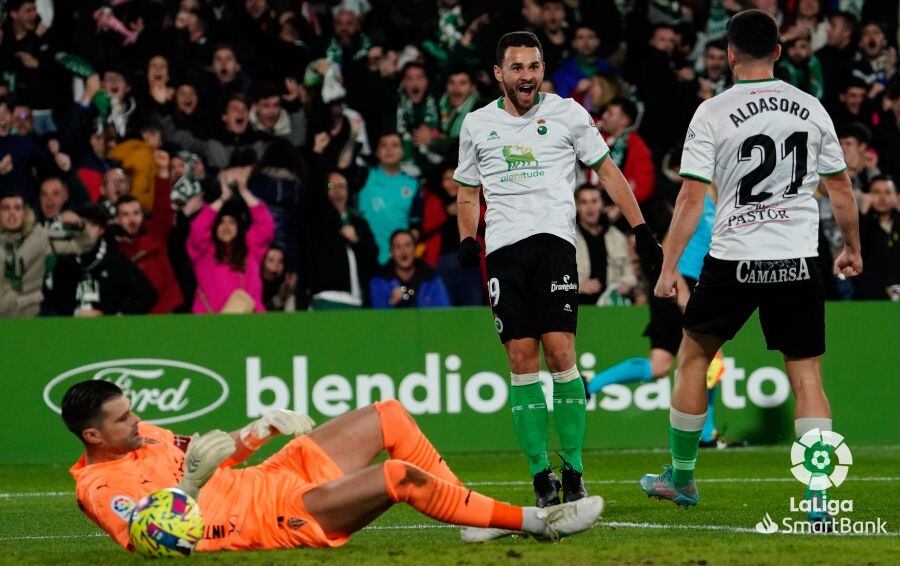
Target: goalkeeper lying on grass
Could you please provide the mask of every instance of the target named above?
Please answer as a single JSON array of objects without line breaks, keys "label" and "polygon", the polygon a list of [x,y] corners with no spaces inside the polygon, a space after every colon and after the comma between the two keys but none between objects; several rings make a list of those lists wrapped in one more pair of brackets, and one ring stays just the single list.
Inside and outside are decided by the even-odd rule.
[{"label": "goalkeeper lying on grass", "polygon": [[[275,411],[231,434],[217,430],[195,437],[180,437],[165,429],[141,422],[120,389],[109,381],[93,380],[76,384],[67,391],[62,402],[62,419],[83,444],[85,453],[70,470],[76,482],[76,497],[81,510],[121,545],[129,550],[128,521],[136,502],[148,492],[175,486],[197,499],[206,527],[196,550],[239,550],[341,545],[394,504],[404,502],[433,519],[462,526],[462,539],[467,542],[483,541],[519,532],[546,540],[584,531],[596,522],[603,510],[603,499],[597,496],[546,509],[511,506],[465,488],[398,401],[385,401],[348,413],[315,429],[311,417],[283,410]],[[274,455],[257,466],[232,469],[277,433],[297,436]],[[390,459],[380,464],[371,463],[383,449]]]}]

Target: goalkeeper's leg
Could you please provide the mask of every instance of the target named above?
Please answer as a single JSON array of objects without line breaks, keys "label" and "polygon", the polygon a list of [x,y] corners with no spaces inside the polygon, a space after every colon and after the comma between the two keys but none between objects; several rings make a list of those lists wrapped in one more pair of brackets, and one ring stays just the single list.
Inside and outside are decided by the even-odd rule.
[{"label": "goalkeeper's leg", "polygon": [[356,410],[331,420],[312,431],[309,435],[345,474],[368,467],[383,449],[390,458],[405,460],[447,481],[460,483],[456,476],[420,429],[401,403],[395,400],[389,400]]},{"label": "goalkeeper's leg", "polygon": [[553,521],[566,520],[568,528],[558,529],[562,535],[571,534],[590,527],[602,511],[602,498],[597,498],[576,502],[569,505],[590,504],[584,508],[572,509],[558,517],[536,507],[519,507],[500,502],[459,485],[443,480],[407,462],[396,460],[388,460],[382,464],[370,466],[306,492],[302,497],[305,508],[329,537],[348,536],[366,526],[395,503],[406,503],[430,518],[455,525],[528,532],[541,537],[547,536]]},{"label": "goalkeeper's leg", "polygon": [[522,513],[520,508],[501,503],[456,484],[441,479],[409,463],[398,460],[389,460],[381,464],[370,466],[307,492],[302,499],[306,508],[329,536],[346,536],[364,527],[395,503],[406,502],[427,516],[447,523],[484,527],[489,526],[513,530],[522,530]]}]

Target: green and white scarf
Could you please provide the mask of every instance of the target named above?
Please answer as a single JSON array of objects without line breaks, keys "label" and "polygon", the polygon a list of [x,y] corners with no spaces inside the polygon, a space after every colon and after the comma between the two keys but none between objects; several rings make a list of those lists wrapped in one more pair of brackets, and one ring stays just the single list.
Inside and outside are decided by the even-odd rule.
[{"label": "green and white scarf", "polygon": [[463,35],[463,30],[465,26],[460,4],[450,9],[440,6],[438,16],[438,40],[445,48],[452,48],[460,41]]},{"label": "green and white scarf", "polygon": [[[334,64],[341,64],[343,57],[343,49],[340,43],[336,38],[332,38],[326,50],[326,58]],[[366,34],[361,34],[361,47],[352,55],[352,59],[355,61],[368,57],[368,52],[372,47],[372,43],[370,39]]]},{"label": "green and white scarf", "polygon": [[4,266],[4,276],[15,291],[22,291],[22,281],[25,270],[24,259],[19,256],[18,251],[24,239],[13,242],[8,240],[4,242],[6,252]]},{"label": "green and white scarf", "polygon": [[[330,61],[333,65],[340,65],[343,59],[343,49],[337,38],[332,38],[327,47],[325,58]],[[319,85],[323,80],[323,76],[318,73],[314,68],[315,61],[311,61],[307,66],[304,73],[304,84],[310,87]],[[350,57],[355,61],[368,57],[368,52],[373,46],[370,38],[364,34],[361,37],[361,47]]]},{"label": "green and white scarf", "polygon": [[473,91],[461,105],[457,108],[451,108],[446,92],[441,98],[439,104],[440,108],[441,128],[442,132],[446,135],[453,138],[458,138],[464,117],[470,112],[477,102],[479,98],[477,91]]},{"label": "green and white scarf", "polygon": [[634,128],[628,128],[617,138],[609,146],[609,156],[620,169],[623,167],[627,152],[627,145],[629,136],[634,130]]},{"label": "green and white scarf", "polygon": [[[404,157],[409,158],[413,155],[412,130],[422,124],[426,125],[434,129],[439,129],[441,125],[440,115],[437,104],[433,96],[427,95],[422,103],[415,105],[401,90],[399,103],[397,109],[397,131],[402,137],[404,149]],[[421,120],[417,120],[417,114],[422,116]]]}]

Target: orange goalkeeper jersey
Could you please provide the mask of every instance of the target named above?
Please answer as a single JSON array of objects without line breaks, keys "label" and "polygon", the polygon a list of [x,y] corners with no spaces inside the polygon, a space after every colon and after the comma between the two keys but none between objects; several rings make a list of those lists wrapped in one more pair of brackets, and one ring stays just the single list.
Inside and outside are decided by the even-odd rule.
[{"label": "orange goalkeeper jersey", "polygon": [[[220,467],[201,490],[198,503],[204,522],[204,534],[196,550],[232,550],[282,548],[305,546],[338,546],[346,541],[348,537],[327,536],[303,506],[302,495],[318,485],[342,476],[340,469],[309,437],[304,436],[293,440],[261,465],[238,469]],[[118,460],[86,465],[84,454],[70,470],[76,482],[76,497],[80,509],[122,546],[132,551],[128,533],[128,523],[131,512],[143,496],[158,489],[173,487],[182,479],[186,442],[169,431],[146,423],[139,423],[139,430],[144,440],[142,447]]]}]

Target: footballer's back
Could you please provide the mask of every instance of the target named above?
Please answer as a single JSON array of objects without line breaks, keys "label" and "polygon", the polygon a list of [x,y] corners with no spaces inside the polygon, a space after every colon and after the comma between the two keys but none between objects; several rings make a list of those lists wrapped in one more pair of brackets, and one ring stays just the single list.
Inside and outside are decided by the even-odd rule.
[{"label": "footballer's back", "polygon": [[778,79],[739,81],[730,89],[702,104],[695,113],[685,139],[681,168],[681,176],[718,184],[719,195],[710,253],[714,257],[727,260],[780,259],[817,256],[818,209],[813,196],[821,176],[837,174],[845,169],[842,152],[830,118],[817,99]]}]

